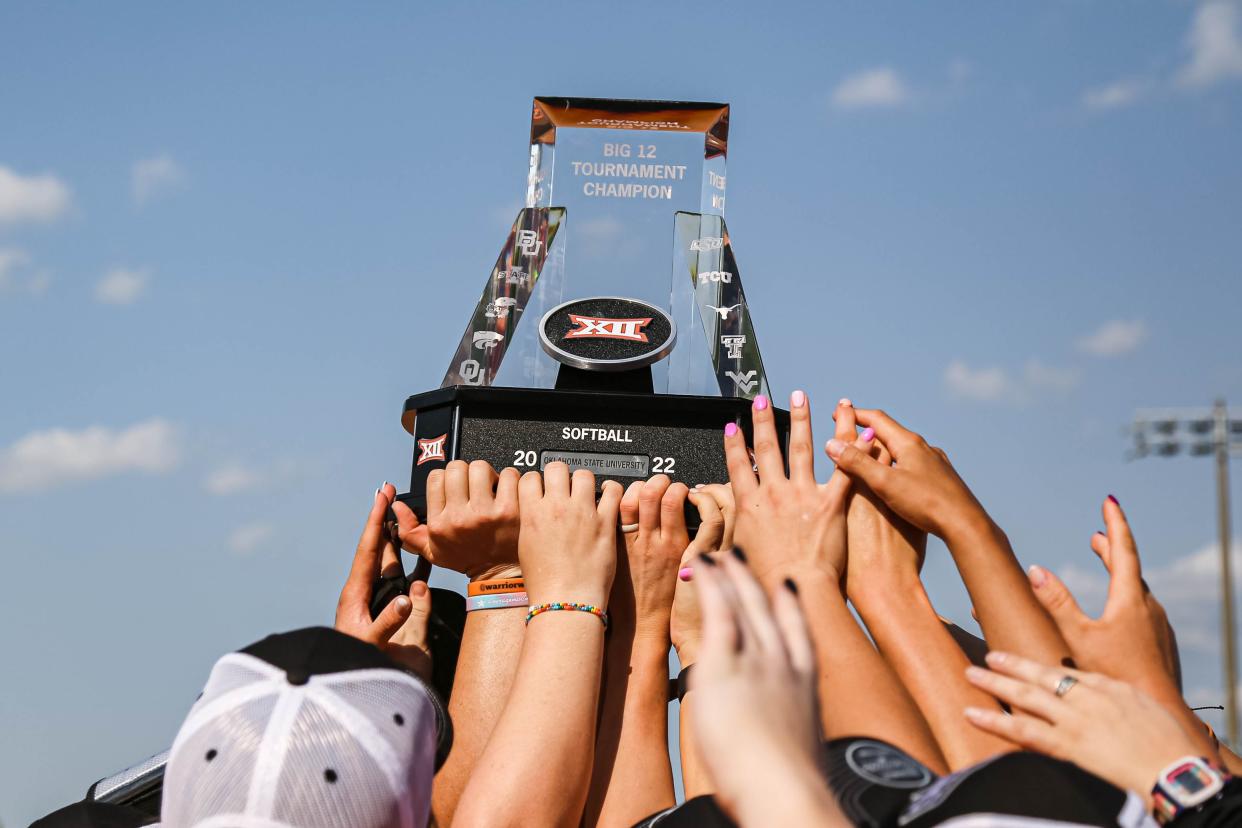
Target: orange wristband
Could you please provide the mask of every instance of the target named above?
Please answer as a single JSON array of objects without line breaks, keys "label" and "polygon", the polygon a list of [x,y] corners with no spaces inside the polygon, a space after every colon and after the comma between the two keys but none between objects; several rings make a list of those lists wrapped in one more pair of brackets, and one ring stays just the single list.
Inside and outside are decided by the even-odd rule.
[{"label": "orange wristband", "polygon": [[468,583],[468,597],[474,597],[502,593],[525,592],[524,578],[507,578],[503,579],[476,581]]}]

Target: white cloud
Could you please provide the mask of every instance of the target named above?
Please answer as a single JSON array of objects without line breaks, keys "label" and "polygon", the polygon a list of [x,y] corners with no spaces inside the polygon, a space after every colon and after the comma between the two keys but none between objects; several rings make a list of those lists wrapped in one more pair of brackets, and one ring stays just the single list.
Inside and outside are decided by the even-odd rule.
[{"label": "white cloud", "polygon": [[894,107],[902,105],[909,100],[910,94],[902,78],[893,68],[885,66],[867,70],[848,76],[839,83],[833,92],[832,101],[835,106],[844,109]]},{"label": "white cloud", "polygon": [[32,260],[25,251],[15,248],[0,248],[0,294],[13,290],[39,296],[46,292],[51,282],[51,274],[45,270],[32,272],[28,266]]},{"label": "white cloud", "polygon": [[1190,54],[1189,61],[1177,72],[1176,83],[1185,88],[1203,88],[1225,80],[1242,78],[1242,35],[1239,31],[1239,10],[1236,4],[1222,0],[1213,0],[1202,5],[1196,10],[1186,41]]},{"label": "white cloud", "polygon": [[1025,365],[1023,375],[1025,388],[1031,392],[1047,391],[1066,392],[1071,390],[1079,385],[1081,377],[1077,370],[1060,368],[1046,364],[1035,358],[1031,358]]},{"label": "white cloud", "polygon": [[51,174],[23,176],[5,166],[0,166],[0,225],[7,223],[52,221],[63,215],[71,206],[71,194],[69,188],[59,179]]},{"label": "white cloud", "polygon": [[259,470],[244,465],[240,463],[231,463],[213,470],[205,477],[203,485],[205,490],[212,495],[223,496],[231,495],[253,490],[262,485],[266,479],[266,475]]},{"label": "white cloud", "polygon": [[133,269],[121,267],[116,267],[109,270],[96,286],[95,297],[99,302],[117,305],[128,305],[134,303],[144,292],[149,280],[150,272],[144,269]]},{"label": "white cloud", "polygon": [[970,61],[964,58],[958,57],[950,61],[948,68],[948,76],[951,83],[956,84],[961,84],[968,80],[974,73],[974,66]]},{"label": "white cloud", "polygon": [[12,285],[17,270],[29,262],[29,257],[24,251],[14,248],[0,248],[0,290]]},{"label": "white cloud", "polygon": [[170,192],[184,183],[186,176],[183,168],[167,153],[134,162],[131,172],[131,190],[134,201],[141,205],[154,198]]},{"label": "white cloud", "polygon": [[0,491],[9,493],[42,491],[63,484],[100,478],[132,471],[162,473],[172,470],[180,460],[180,448],[176,430],[170,423],[156,418],[117,431],[97,425],[76,431],[58,428],[33,432],[0,450]]},{"label": "white cloud", "polygon": [[1079,350],[1095,356],[1104,357],[1114,357],[1126,355],[1134,351],[1147,339],[1149,332],[1145,322],[1139,318],[1134,320],[1114,320],[1106,322],[1099,329],[1077,341]]},{"label": "white cloud", "polygon": [[973,368],[962,359],[955,359],[946,367],[945,382],[950,392],[956,397],[981,402],[1001,402],[1021,404],[1048,393],[1065,393],[1078,386],[1081,377],[1077,371],[1047,365],[1037,358],[1032,358],[1025,363],[1021,373],[1016,378],[1003,368],[997,366]]},{"label": "white cloud", "polygon": [[945,380],[950,391],[959,397],[979,401],[999,401],[1013,396],[1015,390],[1012,382],[1004,370],[998,367],[972,369],[962,359],[952,361],[946,369]]},{"label": "white cloud", "polygon": [[230,549],[238,555],[249,555],[265,544],[275,536],[276,532],[275,527],[268,523],[256,522],[237,527],[228,537],[227,542]]},{"label": "white cloud", "polygon": [[1102,110],[1122,108],[1138,101],[1148,91],[1149,85],[1144,81],[1128,79],[1089,89],[1083,93],[1082,102],[1087,109]]}]

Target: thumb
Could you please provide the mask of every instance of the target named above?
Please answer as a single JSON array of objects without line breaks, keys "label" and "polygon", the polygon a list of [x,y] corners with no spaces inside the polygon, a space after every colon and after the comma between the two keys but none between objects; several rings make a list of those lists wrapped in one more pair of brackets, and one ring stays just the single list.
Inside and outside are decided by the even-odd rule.
[{"label": "thumb", "polygon": [[405,595],[400,595],[387,604],[371,625],[370,636],[372,643],[381,646],[388,643],[405,622],[412,612],[412,603],[409,597]]},{"label": "thumb", "polygon": [[400,501],[393,501],[391,509],[397,520],[398,534],[403,549],[410,552],[421,555],[426,553],[429,539],[427,527],[420,522],[416,514],[404,503]]},{"label": "thumb", "polygon": [[1072,648],[1071,633],[1087,618],[1072,594],[1060,579],[1050,571],[1037,565],[1032,565],[1028,571],[1028,578],[1037,599],[1052,618]]},{"label": "thumb", "polygon": [[883,499],[889,486],[893,469],[880,463],[867,451],[863,451],[854,445],[834,438],[827,442],[826,452],[840,470],[846,473],[852,479],[860,480],[876,494]]}]

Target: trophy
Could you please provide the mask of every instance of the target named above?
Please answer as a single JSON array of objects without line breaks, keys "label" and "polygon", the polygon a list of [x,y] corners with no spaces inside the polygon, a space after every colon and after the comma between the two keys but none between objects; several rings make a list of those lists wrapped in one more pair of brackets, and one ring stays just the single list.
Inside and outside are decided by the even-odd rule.
[{"label": "trophy", "polygon": [[[406,399],[401,424],[415,439],[410,492],[398,497],[424,519],[426,475],[455,459],[486,460],[496,469],[541,470],[554,460],[594,472],[598,486],[608,479],[626,484],[661,473],[690,485],[728,481],[721,434],[726,422],[736,422],[750,440],[750,400],[769,389],[724,216],[729,105],[717,103],[535,97],[533,105],[525,208],[520,208],[439,388]],[[788,411],[774,411],[782,444],[788,439]]]}]

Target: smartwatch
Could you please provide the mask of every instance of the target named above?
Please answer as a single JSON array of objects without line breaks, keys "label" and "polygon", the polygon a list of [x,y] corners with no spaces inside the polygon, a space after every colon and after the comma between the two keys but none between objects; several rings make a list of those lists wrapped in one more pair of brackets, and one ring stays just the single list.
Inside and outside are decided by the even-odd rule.
[{"label": "smartwatch", "polygon": [[1187,810],[1195,809],[1218,795],[1230,777],[1207,759],[1193,756],[1185,756],[1173,762],[1161,771],[1152,790],[1153,815],[1161,825],[1167,825]]}]

